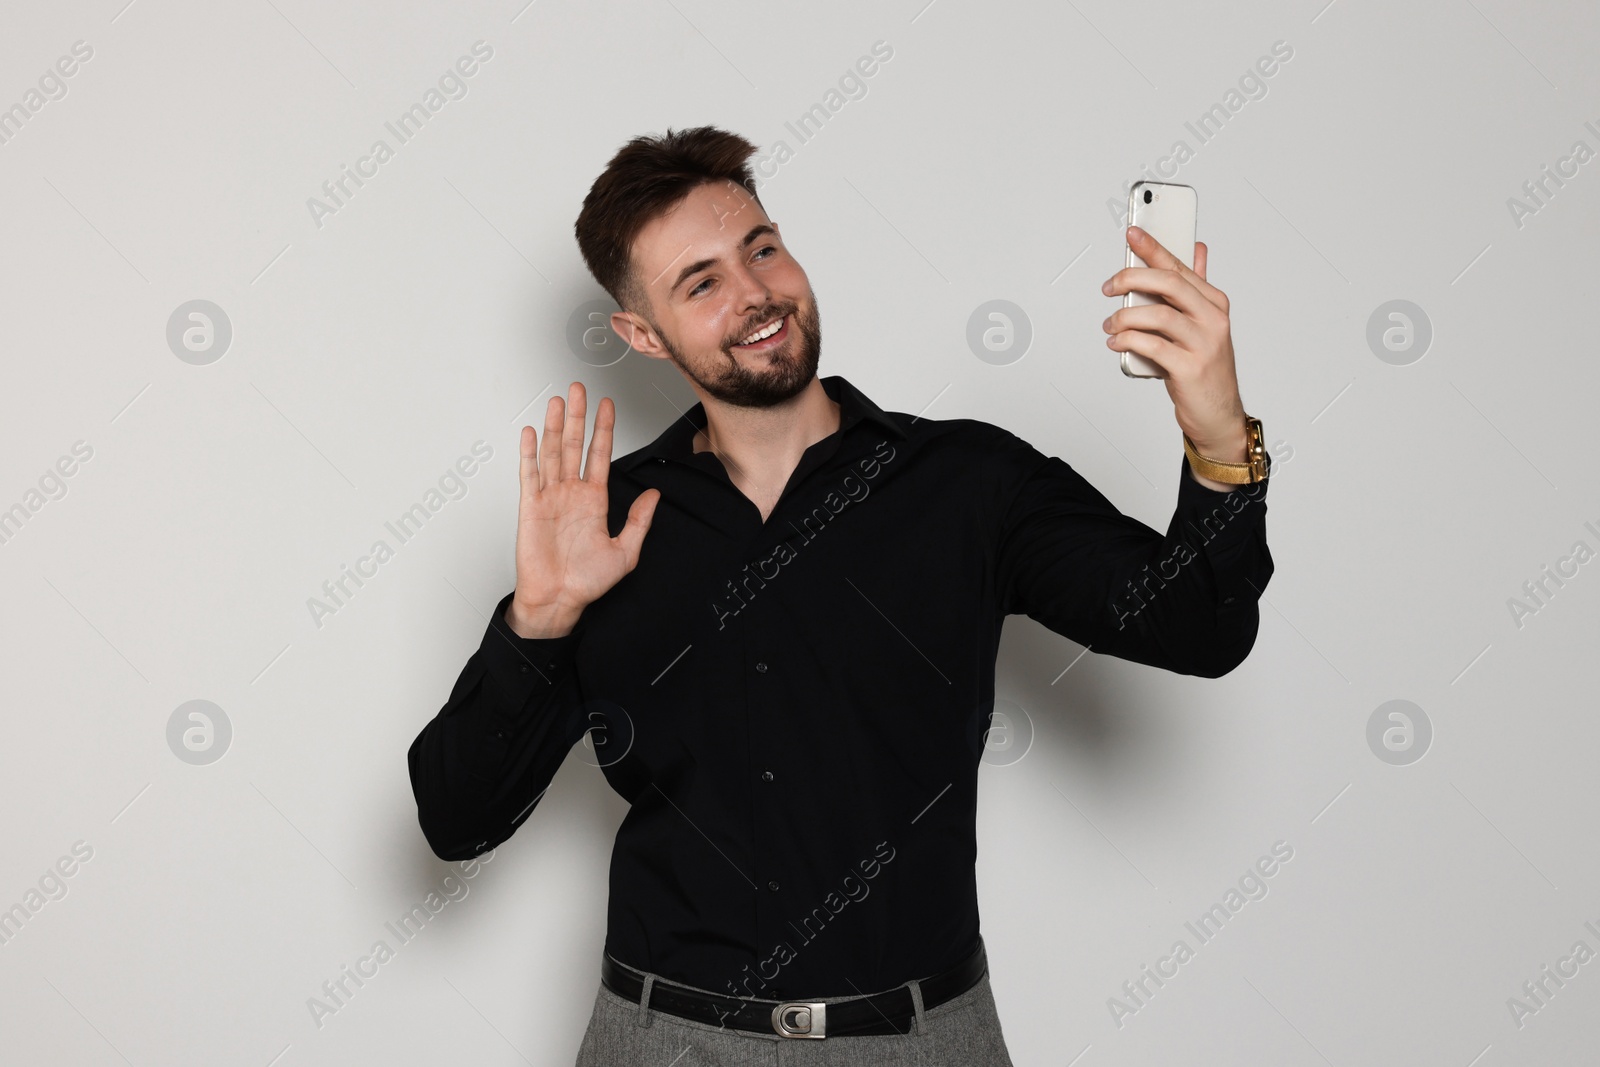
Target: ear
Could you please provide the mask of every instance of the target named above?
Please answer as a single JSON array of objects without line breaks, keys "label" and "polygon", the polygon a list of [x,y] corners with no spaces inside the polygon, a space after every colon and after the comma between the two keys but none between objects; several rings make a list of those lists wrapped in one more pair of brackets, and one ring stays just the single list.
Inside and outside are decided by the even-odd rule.
[{"label": "ear", "polygon": [[632,313],[619,311],[613,313],[610,318],[610,325],[613,331],[631,349],[649,355],[655,346],[655,340],[649,331],[648,326],[643,323]]}]

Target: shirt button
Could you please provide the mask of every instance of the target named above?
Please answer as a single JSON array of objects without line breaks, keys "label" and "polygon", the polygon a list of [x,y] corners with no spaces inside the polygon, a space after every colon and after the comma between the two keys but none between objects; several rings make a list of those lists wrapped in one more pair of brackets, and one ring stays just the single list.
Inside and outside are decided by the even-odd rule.
[{"label": "shirt button", "polygon": [[769,770],[763,771],[761,776],[764,781],[770,781],[774,780],[774,776],[773,772]]},{"label": "shirt button", "polygon": [[769,881],[768,886],[769,890],[773,891],[777,891],[779,888],[779,883],[775,881]]},{"label": "shirt button", "polygon": [[763,662],[758,662],[755,667],[758,672],[765,673],[768,669],[766,664]]}]

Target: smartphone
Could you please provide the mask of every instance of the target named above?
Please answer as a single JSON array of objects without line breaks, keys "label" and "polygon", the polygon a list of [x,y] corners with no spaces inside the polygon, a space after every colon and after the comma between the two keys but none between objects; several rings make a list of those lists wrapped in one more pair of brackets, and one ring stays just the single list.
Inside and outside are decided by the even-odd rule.
[{"label": "smartphone", "polygon": [[[1188,267],[1193,270],[1196,233],[1197,196],[1193,187],[1187,185],[1139,181],[1132,185],[1129,196],[1128,224],[1139,226]],[[1141,378],[1164,378],[1165,374],[1158,364],[1143,356],[1124,351],[1121,355],[1121,369],[1126,376]],[[1124,307],[1166,302],[1160,296],[1130,291],[1125,297]],[[1125,265],[1129,267],[1149,266],[1129,248],[1126,252]]]}]

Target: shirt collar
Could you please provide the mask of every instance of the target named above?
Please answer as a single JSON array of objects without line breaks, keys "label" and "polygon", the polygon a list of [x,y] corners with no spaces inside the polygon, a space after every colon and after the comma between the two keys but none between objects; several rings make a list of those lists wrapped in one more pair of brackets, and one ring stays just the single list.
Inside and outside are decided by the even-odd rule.
[{"label": "shirt collar", "polygon": [[[654,459],[690,459],[693,455],[693,435],[706,427],[704,404],[698,401],[694,406],[672,423],[649,445],[617,461],[614,465],[625,472],[640,463]],[[834,375],[819,379],[828,397],[840,405],[840,431],[841,437],[856,424],[865,420],[875,423],[902,440],[909,436],[896,420],[842,376]]]}]

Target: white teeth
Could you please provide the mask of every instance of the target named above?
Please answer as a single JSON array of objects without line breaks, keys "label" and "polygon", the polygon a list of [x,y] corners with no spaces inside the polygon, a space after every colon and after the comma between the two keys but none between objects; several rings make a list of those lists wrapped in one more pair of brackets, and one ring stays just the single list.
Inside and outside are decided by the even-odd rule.
[{"label": "white teeth", "polygon": [[772,335],[782,328],[784,317],[780,318],[763,329],[751,335],[739,343],[740,346],[748,345]]}]

